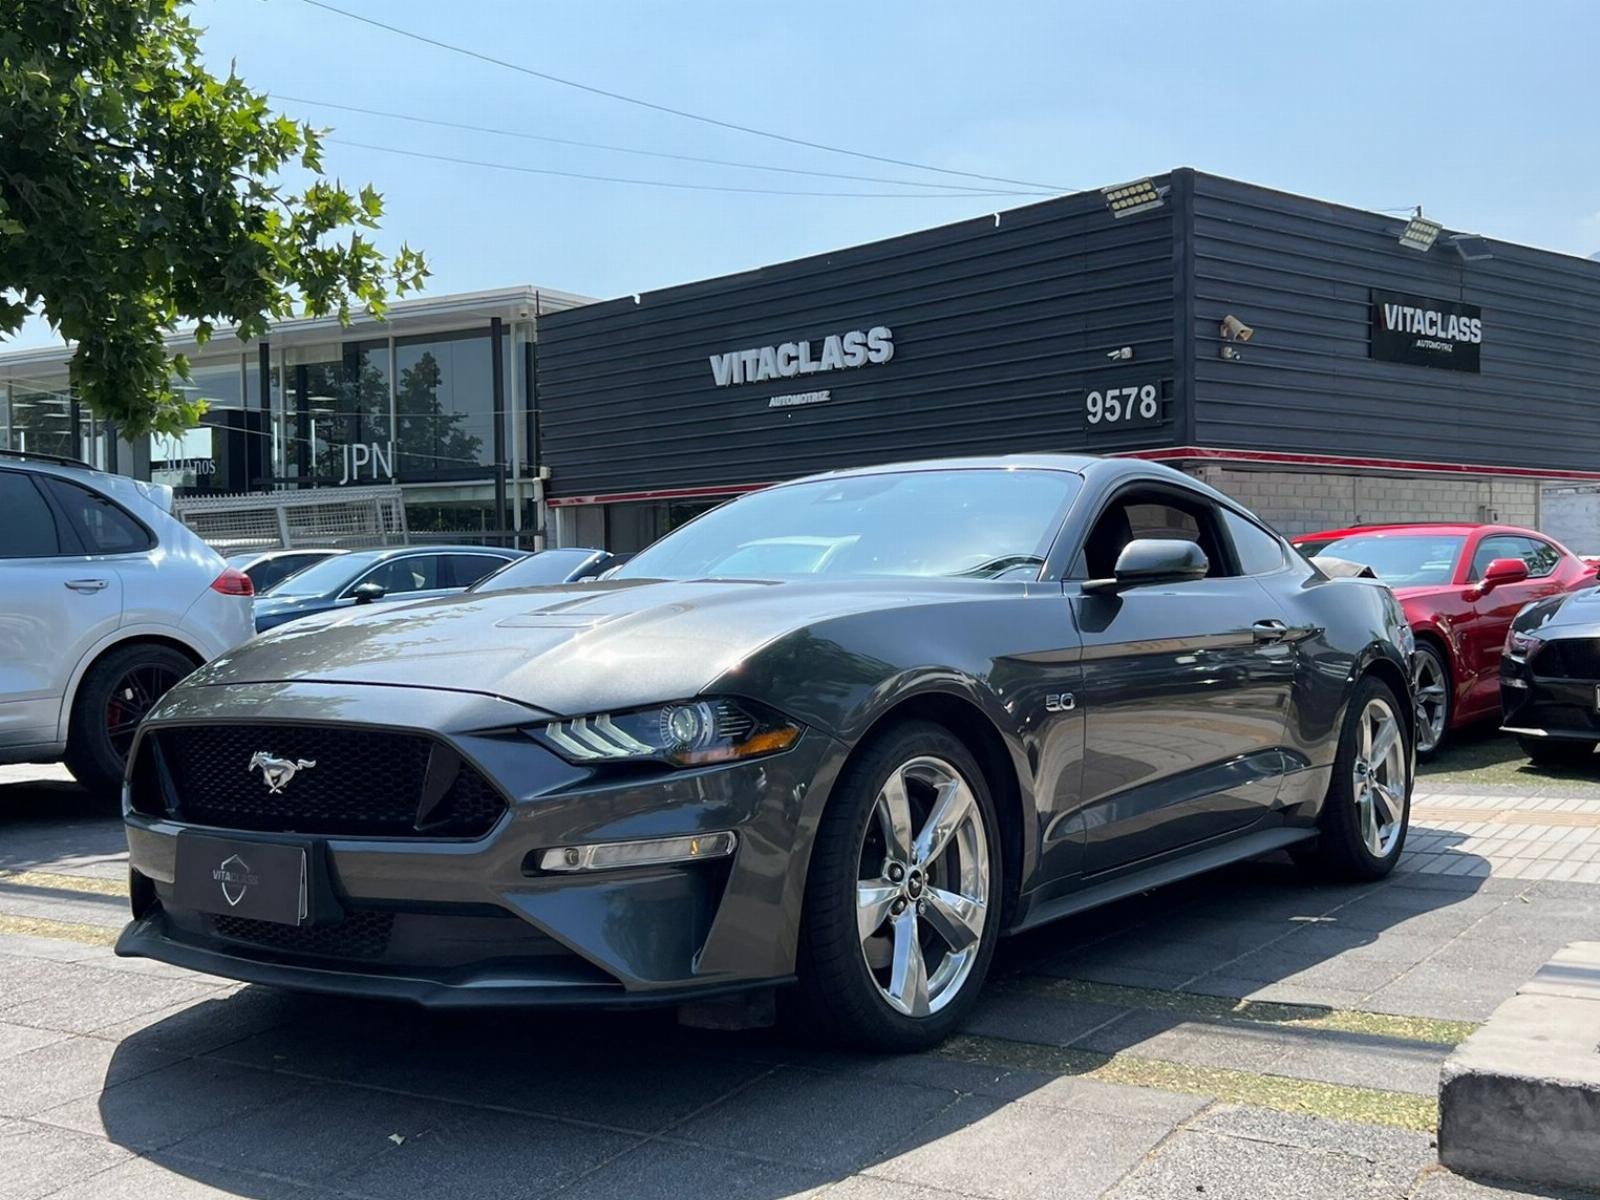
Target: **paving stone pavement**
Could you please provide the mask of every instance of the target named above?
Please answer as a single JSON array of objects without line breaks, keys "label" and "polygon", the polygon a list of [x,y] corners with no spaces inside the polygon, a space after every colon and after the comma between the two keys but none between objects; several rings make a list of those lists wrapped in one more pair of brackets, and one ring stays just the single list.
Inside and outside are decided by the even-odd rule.
[{"label": "paving stone pavement", "polygon": [[1282,859],[1246,864],[1014,939],[1003,947],[985,997],[962,1035],[936,1053],[899,1057],[842,1055],[770,1032],[715,1034],[679,1029],[667,1015],[428,1014],[412,1008],[278,993],[112,956],[106,943],[123,920],[121,828],[56,770],[0,767],[0,1200],[228,1197],[698,1197],[938,1200],[1058,1196],[1470,1200],[1537,1194],[1440,1170],[1431,1139],[1438,1067],[1451,1048],[1562,944],[1600,931],[1600,798],[1419,789],[1409,854],[1390,881],[1356,888],[1313,882]]}]

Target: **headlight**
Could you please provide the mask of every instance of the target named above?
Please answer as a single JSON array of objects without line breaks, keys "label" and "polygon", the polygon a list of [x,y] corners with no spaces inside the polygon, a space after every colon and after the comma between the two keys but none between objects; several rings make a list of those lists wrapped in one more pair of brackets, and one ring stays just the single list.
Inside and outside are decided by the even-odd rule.
[{"label": "headlight", "polygon": [[1525,658],[1542,644],[1542,639],[1531,633],[1521,632],[1513,628],[1508,633],[1503,650],[1504,654],[1516,658]]},{"label": "headlight", "polygon": [[764,707],[745,700],[703,699],[614,713],[602,713],[535,726],[526,732],[569,762],[581,764],[658,761],[680,766],[698,766],[757,757],[786,750],[797,741],[803,727]]}]

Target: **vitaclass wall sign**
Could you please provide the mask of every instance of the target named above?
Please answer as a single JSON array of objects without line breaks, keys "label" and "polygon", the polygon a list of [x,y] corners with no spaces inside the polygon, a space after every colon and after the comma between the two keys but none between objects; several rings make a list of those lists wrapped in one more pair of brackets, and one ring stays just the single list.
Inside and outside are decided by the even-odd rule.
[{"label": "vitaclass wall sign", "polygon": [[718,387],[791,378],[823,372],[887,363],[894,355],[893,333],[889,327],[877,326],[866,331],[859,330],[825,336],[819,343],[807,340],[726,352],[708,356],[714,381]]},{"label": "vitaclass wall sign", "polygon": [[1478,373],[1480,369],[1480,349],[1483,338],[1482,308],[1474,305],[1373,289],[1371,293],[1370,357],[1377,360]]}]

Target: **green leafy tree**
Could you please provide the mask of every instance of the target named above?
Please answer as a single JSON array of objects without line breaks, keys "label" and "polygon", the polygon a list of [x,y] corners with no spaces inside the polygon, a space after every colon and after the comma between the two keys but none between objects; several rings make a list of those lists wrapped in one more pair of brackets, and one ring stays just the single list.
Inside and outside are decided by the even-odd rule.
[{"label": "green leafy tree", "polygon": [[[192,321],[202,345],[217,324],[235,325],[241,338],[260,337],[272,320],[304,312],[348,319],[353,304],[381,317],[389,296],[418,289],[428,272],[421,255],[404,246],[390,259],[367,236],[383,215],[382,197],[368,184],[353,192],[324,176],[317,131],[271,111],[266,96],[251,90],[231,70],[225,79],[211,75],[200,62],[197,28],[181,12],[188,0],[0,0],[0,338],[15,332],[29,312],[38,310],[76,347],[70,370],[77,395],[129,437],[150,431],[177,432],[196,423],[202,407],[173,389],[170,372],[188,377],[184,357],[168,362],[162,334],[178,323]],[[295,171],[305,184],[290,191],[283,172]]]}]

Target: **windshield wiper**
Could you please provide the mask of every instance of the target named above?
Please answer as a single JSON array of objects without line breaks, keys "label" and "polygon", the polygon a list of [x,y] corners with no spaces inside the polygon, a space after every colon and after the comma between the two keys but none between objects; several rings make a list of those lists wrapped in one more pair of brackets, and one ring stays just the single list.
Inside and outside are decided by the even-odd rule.
[{"label": "windshield wiper", "polygon": [[1045,559],[1037,555],[1025,554],[1014,554],[996,558],[959,572],[955,572],[954,576],[960,578],[991,578],[1020,567],[1044,565]]}]

